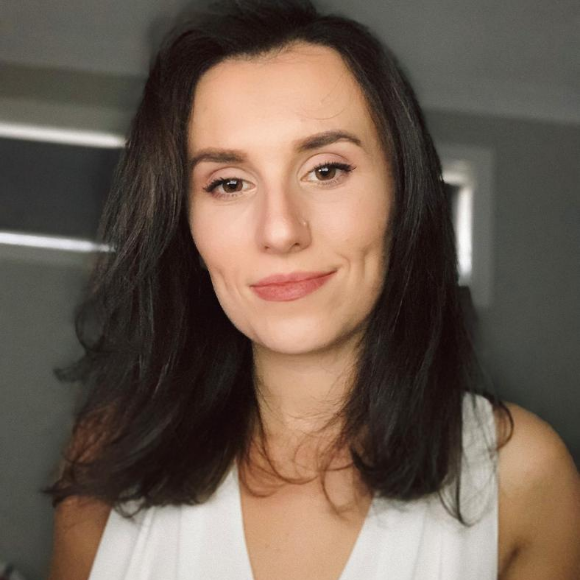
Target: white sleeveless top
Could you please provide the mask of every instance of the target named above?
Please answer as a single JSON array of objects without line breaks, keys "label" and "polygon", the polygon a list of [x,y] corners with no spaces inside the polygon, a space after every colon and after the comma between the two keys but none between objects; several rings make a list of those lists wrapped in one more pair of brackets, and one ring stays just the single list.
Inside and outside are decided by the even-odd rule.
[{"label": "white sleeveless top", "polygon": [[[484,397],[465,395],[463,407],[464,419],[464,461],[462,469],[461,508],[465,519],[475,524],[466,528],[445,511],[437,495],[410,502],[401,502],[374,497],[367,516],[339,580],[498,580],[498,518],[496,456],[493,452],[496,436],[491,404]],[[111,510],[88,580],[253,580],[244,534],[236,461],[215,493],[205,503],[193,506],[168,506],[147,508],[138,513],[133,520],[126,520],[115,511]],[[445,498],[452,499],[450,488],[444,490]],[[126,506],[132,509],[137,503],[127,502]]]}]

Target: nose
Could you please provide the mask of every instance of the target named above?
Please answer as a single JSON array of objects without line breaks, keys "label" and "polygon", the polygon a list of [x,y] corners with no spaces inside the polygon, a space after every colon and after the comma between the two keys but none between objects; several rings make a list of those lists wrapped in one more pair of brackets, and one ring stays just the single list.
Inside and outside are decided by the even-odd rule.
[{"label": "nose", "polygon": [[257,230],[258,243],[262,250],[274,253],[286,253],[303,249],[310,244],[311,235],[307,210],[304,204],[300,202],[299,193],[291,188],[270,188],[264,196]]}]

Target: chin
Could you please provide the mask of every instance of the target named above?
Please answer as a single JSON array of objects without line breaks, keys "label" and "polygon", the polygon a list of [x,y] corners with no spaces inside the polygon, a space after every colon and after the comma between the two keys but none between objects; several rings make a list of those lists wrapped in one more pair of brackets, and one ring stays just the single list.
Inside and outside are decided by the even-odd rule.
[{"label": "chin", "polygon": [[329,324],[319,323],[314,328],[311,324],[302,326],[295,323],[291,325],[281,325],[274,329],[265,329],[261,332],[255,332],[249,337],[256,346],[277,353],[291,355],[321,354],[325,351],[329,351],[335,348],[339,348],[352,333],[333,327]]},{"label": "chin", "polygon": [[310,328],[300,329],[295,326],[295,329],[284,331],[278,330],[275,332],[262,333],[258,336],[251,337],[252,342],[258,347],[281,354],[294,355],[300,355],[312,353],[328,349],[341,338],[338,336],[330,336],[324,333],[320,327],[314,330]]}]

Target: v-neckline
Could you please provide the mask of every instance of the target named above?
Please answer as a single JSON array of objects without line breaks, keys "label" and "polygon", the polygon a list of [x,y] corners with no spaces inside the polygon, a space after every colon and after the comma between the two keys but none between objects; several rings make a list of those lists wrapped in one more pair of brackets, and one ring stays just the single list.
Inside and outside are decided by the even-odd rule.
[{"label": "v-neckline", "polygon": [[[240,555],[244,562],[245,571],[243,577],[249,580],[255,580],[253,574],[244,528],[239,475],[237,463],[234,459],[231,475],[233,480],[234,496],[234,508],[235,516],[236,534],[238,538],[236,545],[241,547],[241,553]],[[371,522],[373,511],[376,506],[377,496],[375,492],[370,503],[363,523],[343,569],[337,580],[349,580],[358,578],[356,571],[360,558],[358,555],[363,549],[367,541],[367,537],[370,533]]]}]

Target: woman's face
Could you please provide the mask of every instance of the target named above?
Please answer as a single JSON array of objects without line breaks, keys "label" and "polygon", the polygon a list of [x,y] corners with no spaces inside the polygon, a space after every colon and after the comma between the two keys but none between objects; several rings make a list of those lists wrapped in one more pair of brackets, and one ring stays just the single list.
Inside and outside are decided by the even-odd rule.
[{"label": "woman's face", "polygon": [[[189,158],[196,158],[190,178],[189,221],[194,242],[206,264],[218,301],[233,324],[257,346],[281,353],[298,354],[331,348],[361,329],[382,288],[386,267],[385,236],[393,199],[393,183],[389,167],[380,148],[376,130],[365,107],[362,91],[337,52],[327,47],[302,44],[282,54],[258,60],[227,60],[206,71],[197,85],[189,128]],[[306,283],[260,294],[252,287],[265,277],[296,272],[332,273],[321,286],[306,294],[314,285]],[[325,134],[331,138],[315,140]]]}]

